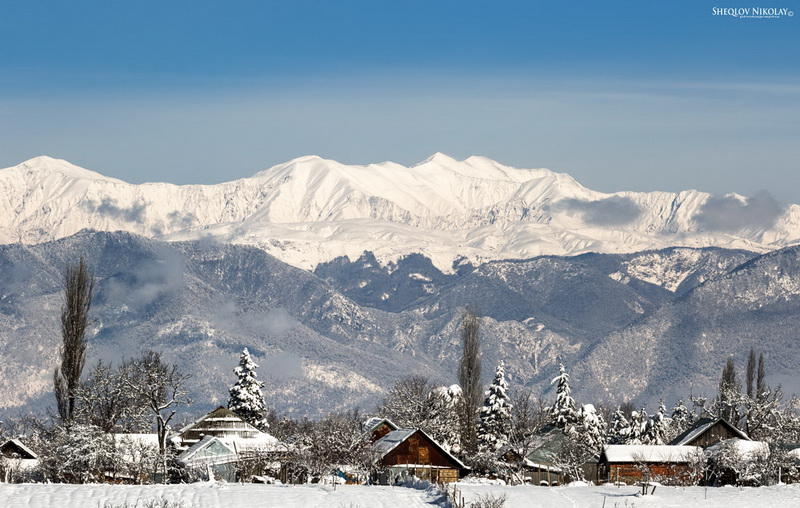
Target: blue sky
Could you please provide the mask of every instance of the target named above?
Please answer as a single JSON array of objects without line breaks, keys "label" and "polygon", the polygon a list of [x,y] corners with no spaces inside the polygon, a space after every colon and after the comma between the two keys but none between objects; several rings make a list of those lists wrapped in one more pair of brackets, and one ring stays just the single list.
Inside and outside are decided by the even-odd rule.
[{"label": "blue sky", "polygon": [[[32,2],[6,2],[0,20],[0,166],[8,166],[38,154],[49,154],[133,182],[164,180],[180,183],[212,183],[251,174],[263,168],[300,155],[317,154],[355,164],[389,159],[412,164],[439,150],[460,158],[475,153],[523,167],[546,167],[570,173],[585,184],[603,191],[698,188],[715,192],[768,190],[784,201],[800,202],[800,21],[796,16],[773,20],[747,20],[711,15],[716,2],[536,2],[399,1],[253,2]],[[762,4],[795,10],[798,1]]]}]

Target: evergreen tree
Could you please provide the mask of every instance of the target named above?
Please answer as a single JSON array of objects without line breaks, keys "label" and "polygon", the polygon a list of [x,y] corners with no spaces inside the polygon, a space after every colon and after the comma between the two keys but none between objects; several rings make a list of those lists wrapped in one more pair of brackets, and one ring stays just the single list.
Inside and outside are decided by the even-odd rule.
[{"label": "evergreen tree", "polygon": [[266,418],[266,409],[262,391],[263,383],[257,379],[256,369],[258,365],[253,361],[247,348],[243,348],[238,367],[233,368],[238,380],[229,390],[230,397],[228,404],[228,408],[250,424],[261,430],[265,430],[269,427]]},{"label": "evergreen tree", "polygon": [[478,434],[480,450],[484,452],[493,452],[508,444],[511,428],[511,403],[507,393],[508,388],[504,372],[504,364],[502,360],[497,367],[495,377],[486,394],[483,406],[480,411],[480,420]]},{"label": "evergreen tree", "polygon": [[717,411],[720,417],[724,418],[734,426],[738,425],[739,421],[738,407],[740,396],[740,388],[735,369],[733,358],[728,358],[722,373],[719,386],[719,392],[717,400]]},{"label": "evergreen tree", "polygon": [[754,396],[754,385],[756,366],[756,357],[753,348],[751,348],[749,353],[746,371],[746,392],[748,397],[753,398]]},{"label": "evergreen tree", "polygon": [[569,376],[562,362],[559,368],[560,370],[559,375],[551,381],[551,385],[556,383],[556,398],[554,404],[550,409],[551,422],[559,428],[563,429],[577,421],[576,406],[575,402],[571,395],[571,389],[569,383]]},{"label": "evergreen tree", "polygon": [[645,444],[646,435],[645,434],[649,417],[644,407],[639,411],[631,411],[631,431],[628,444]]},{"label": "evergreen tree", "polygon": [[761,394],[768,390],[766,383],[765,365],[763,353],[759,353],[758,368],[756,386],[756,397],[761,396]]},{"label": "evergreen tree", "polygon": [[571,427],[571,433],[573,437],[577,439],[595,452],[599,452],[602,448],[606,440],[606,423],[601,414],[597,412],[593,404],[585,404],[577,411],[577,420],[574,426]]},{"label": "evergreen tree", "polygon": [[665,444],[669,425],[669,420],[666,414],[666,408],[662,401],[659,406],[658,412],[648,419],[643,439],[642,438],[643,443],[655,445],[661,445]]},{"label": "evergreen tree", "polygon": [[611,424],[608,430],[608,440],[609,444],[627,444],[631,436],[632,430],[630,422],[626,418],[622,410],[619,408],[613,413],[612,417]]},{"label": "evergreen tree", "polygon": [[684,404],[682,400],[679,400],[675,405],[672,410],[670,418],[668,441],[670,441],[689,428],[692,424],[694,422],[695,416]]}]

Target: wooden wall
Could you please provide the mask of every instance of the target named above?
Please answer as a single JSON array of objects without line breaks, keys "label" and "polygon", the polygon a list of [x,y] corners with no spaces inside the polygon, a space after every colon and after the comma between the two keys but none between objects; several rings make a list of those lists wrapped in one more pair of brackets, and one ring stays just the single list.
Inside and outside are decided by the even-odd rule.
[{"label": "wooden wall", "polygon": [[414,464],[442,466],[457,469],[461,467],[445,454],[419,431],[416,431],[382,459],[381,463],[386,466],[390,466],[400,464]]}]

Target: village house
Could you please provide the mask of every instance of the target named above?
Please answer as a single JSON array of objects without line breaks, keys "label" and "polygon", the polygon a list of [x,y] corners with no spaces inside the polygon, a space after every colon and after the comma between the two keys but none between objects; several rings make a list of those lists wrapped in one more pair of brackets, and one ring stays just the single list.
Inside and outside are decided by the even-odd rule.
[{"label": "village house", "polygon": [[[524,469],[524,476],[526,481],[535,485],[546,486],[555,486],[563,484],[571,480],[555,463],[555,459],[561,451],[566,441],[566,436],[560,428],[552,425],[546,425],[537,432],[532,441],[524,461],[520,464]],[[583,464],[582,469],[585,478],[595,478],[597,465],[593,459]]]},{"label": "village house", "polygon": [[223,479],[227,481],[235,481],[243,479],[237,477],[245,467],[247,462],[263,462],[266,457],[274,461],[275,470],[280,469],[280,465],[277,461],[285,454],[285,449],[275,437],[252,426],[232,411],[221,406],[179,430],[176,434],[170,437],[170,441],[180,453],[176,461],[190,472],[209,479]]},{"label": "village house", "polygon": [[378,436],[371,445],[375,456],[374,464],[380,471],[374,480],[378,483],[385,484],[393,484],[411,476],[437,483],[449,483],[457,481],[469,468],[445,449],[425,432],[419,429],[397,429],[389,430],[393,424],[387,426],[384,422],[384,427],[376,427],[373,431],[373,436]]},{"label": "village house", "polygon": [[676,485],[689,485],[695,483],[698,479],[696,468],[697,461],[704,461],[701,447],[693,446],[652,445],[606,445],[599,457],[597,465],[597,483],[609,482],[633,484],[643,482],[655,481]]},{"label": "village house", "polygon": [[37,454],[27,447],[23,442],[18,439],[9,439],[0,445],[0,477],[4,482],[8,483],[15,474],[35,468],[39,462]]},{"label": "village house", "polygon": [[672,440],[669,444],[679,446],[698,446],[705,449],[715,444],[728,439],[736,438],[746,440],[751,440],[745,433],[738,429],[723,418],[701,418],[685,431]]}]

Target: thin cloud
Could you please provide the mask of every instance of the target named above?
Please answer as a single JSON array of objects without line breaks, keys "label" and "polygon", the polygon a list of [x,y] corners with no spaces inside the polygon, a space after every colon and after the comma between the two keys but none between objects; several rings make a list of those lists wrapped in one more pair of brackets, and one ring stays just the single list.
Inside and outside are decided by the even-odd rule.
[{"label": "thin cloud", "polygon": [[725,232],[734,232],[744,229],[767,229],[775,225],[776,221],[785,212],[785,207],[766,191],[761,191],[748,198],[742,199],[738,197],[729,195],[725,196],[710,196],[693,218],[694,221],[701,230]]},{"label": "thin cloud", "polygon": [[103,198],[99,204],[94,201],[88,201],[83,204],[83,208],[88,211],[97,213],[109,217],[127,222],[134,222],[139,223],[143,222],[145,209],[146,207],[144,203],[139,203],[135,204],[130,207],[126,207],[118,206],[115,199],[110,198]]},{"label": "thin cloud", "polygon": [[611,197],[593,201],[571,198],[560,200],[553,205],[553,210],[569,213],[576,213],[582,216],[584,222],[591,225],[606,226],[620,226],[633,222],[642,214],[642,208],[628,197],[618,196]]}]

